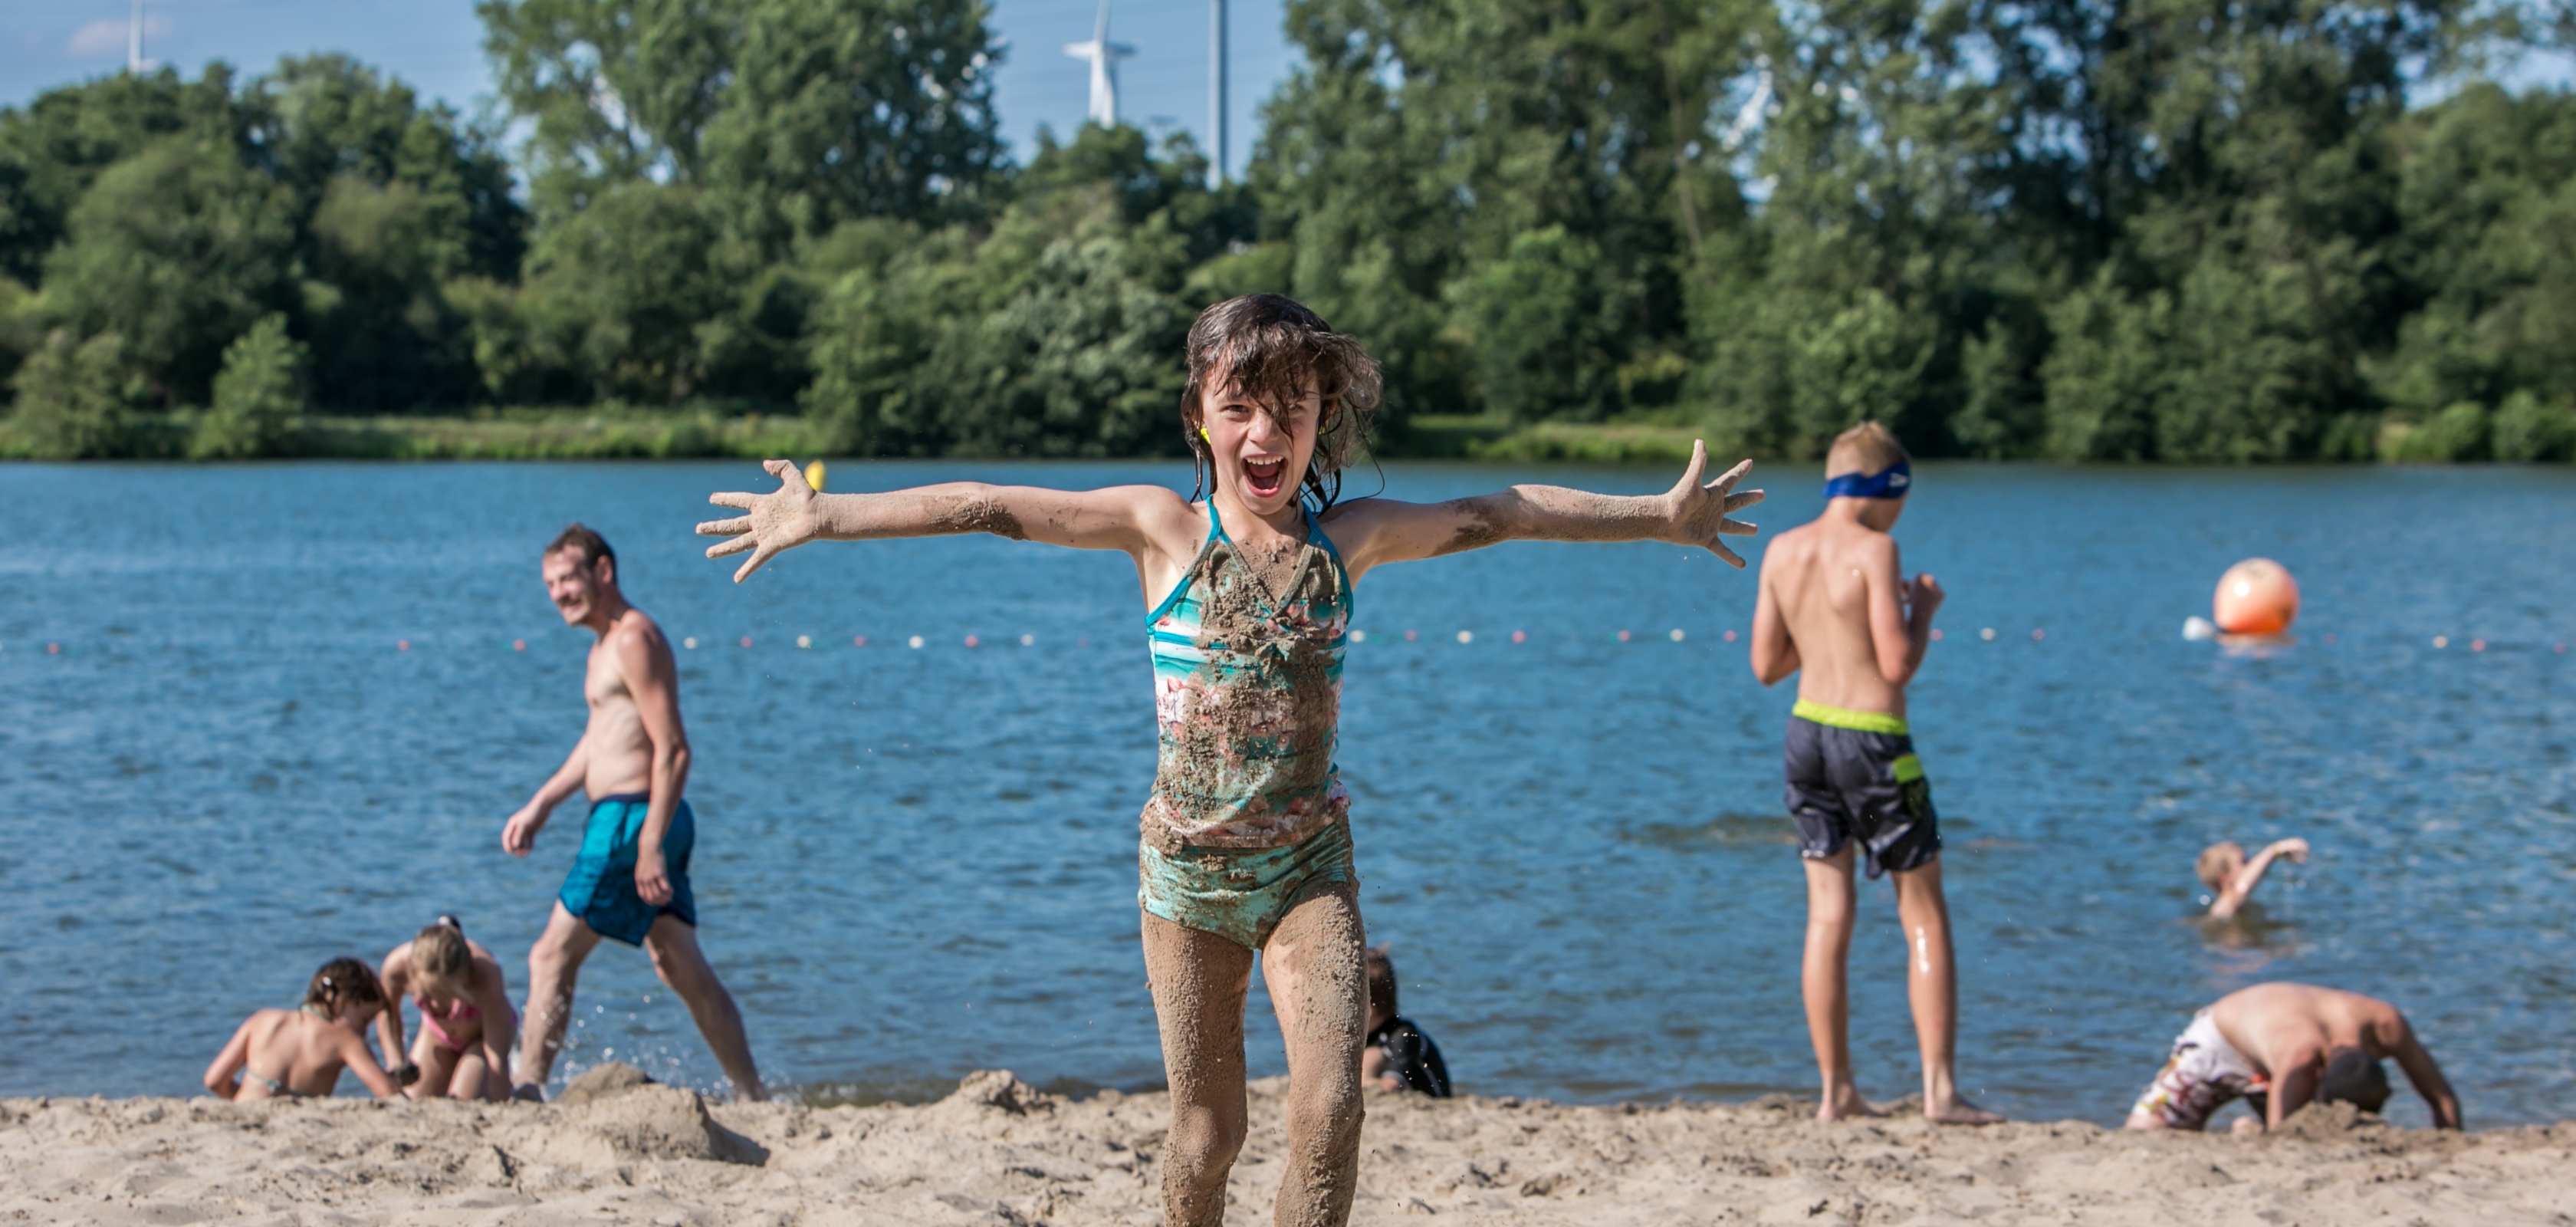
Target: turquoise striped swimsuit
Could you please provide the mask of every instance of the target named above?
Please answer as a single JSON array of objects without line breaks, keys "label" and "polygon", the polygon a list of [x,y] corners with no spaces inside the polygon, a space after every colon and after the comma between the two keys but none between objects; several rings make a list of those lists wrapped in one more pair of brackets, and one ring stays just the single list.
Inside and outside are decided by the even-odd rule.
[{"label": "turquoise striped swimsuit", "polygon": [[1339,698],[1351,597],[1351,583],[1337,551],[1311,512],[1304,516],[1308,535],[1277,593],[1268,589],[1239,553],[1211,503],[1209,535],[1182,581],[1148,618],[1156,691],[1159,771],[1142,814],[1141,901],[1148,912],[1258,949],[1291,903],[1317,883],[1354,883],[1347,826],[1349,799],[1336,771]]}]

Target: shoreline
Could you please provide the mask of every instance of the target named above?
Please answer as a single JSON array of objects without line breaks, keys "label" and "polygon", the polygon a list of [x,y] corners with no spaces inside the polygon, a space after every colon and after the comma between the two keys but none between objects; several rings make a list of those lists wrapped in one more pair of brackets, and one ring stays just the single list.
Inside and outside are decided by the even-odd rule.
[{"label": "shoreline", "polygon": [[[1077,1101],[1046,1094],[1001,1071],[975,1072],[947,1097],[921,1106],[712,1105],[693,1091],[643,1083],[630,1067],[600,1066],[550,1104],[391,1104],[351,1099],[236,1104],[210,1099],[0,1099],[0,1219],[115,1223],[322,1215],[405,1226],[605,1216],[658,1223],[863,1223],[1122,1224],[1159,1222],[1158,1154],[1170,1114],[1166,1096],[1105,1091]],[[1825,1125],[1788,1094],[1747,1102],[1571,1106],[1515,1098],[1370,1096],[1353,1223],[1436,1218],[1468,1224],[1746,1222],[1846,1224],[1961,1220],[2105,1224],[2246,1222],[2480,1224],[2562,1221],[2576,1206],[2576,1122],[2455,1134],[2394,1128],[2342,1105],[2302,1113],[2271,1137],[2123,1133],[2076,1121],[1945,1128],[1909,1116]],[[1266,1221],[1286,1150],[1280,1116],[1285,1079],[1252,1083],[1250,1136],[1233,1174],[1231,1222]]]}]

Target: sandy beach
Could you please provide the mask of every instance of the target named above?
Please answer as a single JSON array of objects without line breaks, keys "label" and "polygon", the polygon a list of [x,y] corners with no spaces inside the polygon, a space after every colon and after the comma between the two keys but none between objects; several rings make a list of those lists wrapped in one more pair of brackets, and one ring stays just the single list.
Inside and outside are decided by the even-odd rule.
[{"label": "sandy beach", "polygon": [[[379,1104],[355,1099],[237,1105],[211,1100],[0,1100],[0,1221],[116,1224],[215,1221],[466,1225],[613,1221],[661,1224],[1149,1224],[1158,1222],[1156,1162],[1169,1107],[1161,1094],[1062,1100],[990,1071],[933,1105],[818,1109],[792,1105],[710,1105],[694,1092],[591,1076],[553,1105]],[[1371,1098],[1355,1223],[1431,1219],[1468,1224],[1870,1223],[2289,1224],[2567,1224],[2576,1212],[2576,1124],[2447,1135],[2391,1128],[2342,1105],[2305,1114],[2272,1138],[2126,1135],[2075,1122],[1944,1130],[1911,1118],[1824,1126],[1786,1095],[1745,1104],[1570,1106],[1512,1099],[1389,1096]],[[1253,1134],[1234,1176],[1231,1223],[1267,1222],[1284,1140],[1278,1121],[1282,1079],[1253,1083]]]}]

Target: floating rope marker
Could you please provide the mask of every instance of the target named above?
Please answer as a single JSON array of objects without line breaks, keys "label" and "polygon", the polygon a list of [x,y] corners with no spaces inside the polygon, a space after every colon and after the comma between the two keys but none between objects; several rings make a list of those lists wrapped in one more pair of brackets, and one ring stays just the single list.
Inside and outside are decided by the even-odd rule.
[{"label": "floating rope marker", "polygon": [[2035,641],[2041,641],[2045,639],[2046,633],[2044,629],[2035,629],[2031,633],[2031,638]]},{"label": "floating rope marker", "polygon": [[[1942,640],[1944,636],[1943,630],[1935,627],[1930,633],[1929,637],[1931,641],[1937,642]],[[1727,642],[1735,641],[1735,634],[1732,630],[1726,633]]]},{"label": "floating rope marker", "polygon": [[753,646],[753,637],[745,636],[739,639],[739,643],[740,647],[747,649]]},{"label": "floating rope marker", "polygon": [[866,646],[867,640],[866,636],[862,635],[853,637],[853,647],[862,647]]},{"label": "floating rope marker", "polygon": [[909,637],[907,642],[909,647],[913,649],[921,649],[924,645],[924,640],[922,636],[916,635]]},{"label": "floating rope marker", "polygon": [[2328,632],[2323,637],[2323,643],[2330,645],[2336,644],[2337,636],[2332,632]]},{"label": "floating rope marker", "polygon": [[2563,642],[2559,642],[2554,645],[2554,653],[2563,654],[2567,651],[2567,645]]},{"label": "floating rope marker", "polygon": [[1992,641],[1996,636],[1996,632],[1992,627],[1980,629],[1980,639],[1987,641]]},{"label": "floating rope marker", "polygon": [[1630,642],[1632,638],[1632,632],[1626,629],[1622,629],[1617,632],[1617,640],[1623,643]]},{"label": "floating rope marker", "polygon": [[1035,641],[1033,634],[1024,634],[1020,636],[1020,642],[1021,646],[1026,647],[1033,646]]},{"label": "floating rope marker", "polygon": [[1365,632],[1360,630],[1353,630],[1349,632],[1349,640],[1353,643],[1364,643],[1367,637]]},{"label": "floating rope marker", "polygon": [[1457,643],[1463,644],[1468,644],[1473,642],[1473,633],[1468,630],[1460,630],[1456,636]]},{"label": "floating rope marker", "polygon": [[2449,641],[2448,636],[2436,636],[2431,640],[2432,646],[2436,649],[2442,649],[2447,648]]},{"label": "floating rope marker", "polygon": [[1404,639],[1409,642],[1418,640],[1418,633],[1414,630],[1409,629],[1404,632]]},{"label": "floating rope marker", "polygon": [[683,640],[683,647],[690,650],[696,649],[699,645],[698,639],[694,637],[688,637]]},{"label": "floating rope marker", "polygon": [[2195,615],[2187,618],[2181,635],[2188,641],[2202,642],[2214,640],[2219,634],[2217,624]]},{"label": "floating rope marker", "polygon": [[399,652],[409,652],[411,645],[407,639],[398,640],[397,647]]},{"label": "floating rope marker", "polygon": [[2470,648],[2474,652],[2483,652],[2486,648],[2486,641],[2481,638],[2471,640]]},{"label": "floating rope marker", "polygon": [[[1737,641],[1738,635],[1735,630],[1729,629],[1724,632],[1722,637],[1725,642],[1732,643]],[[1941,631],[1936,630],[1932,632],[1933,638],[1938,639]]]},{"label": "floating rope marker", "polygon": [[809,636],[801,635],[796,638],[796,645],[801,649],[810,649],[812,641]]},{"label": "floating rope marker", "polygon": [[971,649],[979,646],[979,640],[977,636],[971,634],[964,637],[963,642],[964,646]]},{"label": "floating rope marker", "polygon": [[1685,631],[1680,628],[1675,628],[1669,632],[1669,637],[1672,642],[1681,642],[1685,640]]},{"label": "floating rope marker", "polygon": [[1527,639],[1526,631],[1516,630],[1511,633],[1510,640],[1516,644],[1525,643]]},{"label": "floating rope marker", "polygon": [[61,647],[59,643],[48,642],[46,650],[50,655],[58,655],[61,653]]},{"label": "floating rope marker", "polygon": [[526,649],[526,641],[523,639],[514,639],[512,643],[512,649],[523,653]]}]

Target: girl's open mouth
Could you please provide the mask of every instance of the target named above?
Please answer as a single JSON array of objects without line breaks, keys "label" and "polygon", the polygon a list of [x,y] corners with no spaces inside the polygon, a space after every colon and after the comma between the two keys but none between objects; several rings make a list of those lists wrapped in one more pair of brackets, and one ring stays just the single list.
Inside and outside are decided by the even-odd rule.
[{"label": "girl's open mouth", "polygon": [[1285,458],[1276,460],[1244,463],[1243,470],[1249,492],[1256,496],[1265,498],[1276,495],[1280,491],[1284,477]]}]

